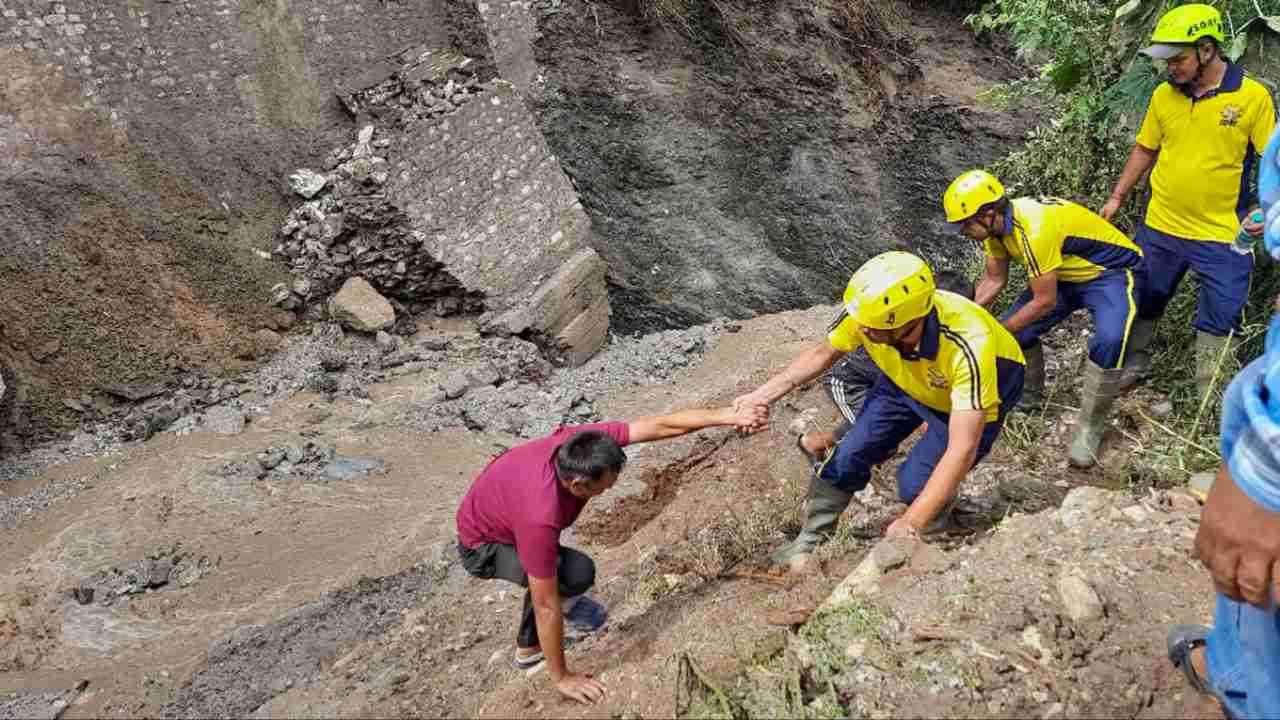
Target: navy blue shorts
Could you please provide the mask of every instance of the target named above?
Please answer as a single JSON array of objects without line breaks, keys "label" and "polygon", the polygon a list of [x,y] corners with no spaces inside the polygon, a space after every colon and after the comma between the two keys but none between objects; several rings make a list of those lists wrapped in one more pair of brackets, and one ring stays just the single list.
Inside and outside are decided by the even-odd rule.
[{"label": "navy blue shorts", "polygon": [[[1106,270],[1094,280],[1081,283],[1058,282],[1057,304],[1051,311],[1014,335],[1023,348],[1033,348],[1042,336],[1078,309],[1088,309],[1093,321],[1094,332],[1088,344],[1089,358],[1095,365],[1105,369],[1121,368],[1131,326],[1136,316],[1141,287],[1139,273],[1125,269]],[[1005,321],[1031,300],[1034,293],[1027,288],[1000,320]]]},{"label": "navy blue shorts", "polygon": [[[949,444],[949,414],[932,409],[910,397],[883,374],[871,388],[852,428],[840,441],[819,477],[845,492],[856,492],[864,489],[870,480],[872,468],[892,457],[901,443],[924,421],[929,427],[898,469],[897,477],[899,498],[909,505],[922,491]],[[989,453],[1002,428],[1007,412],[1015,406],[1021,395],[1025,369],[1021,363],[1000,361],[998,367],[1001,402],[999,418],[985,425],[975,460],[975,465]]]},{"label": "navy blue shorts", "polygon": [[1188,269],[1193,269],[1200,283],[1197,312],[1193,325],[1195,329],[1216,336],[1224,336],[1233,330],[1239,331],[1249,294],[1251,274],[1254,266],[1254,255],[1236,253],[1228,243],[1189,240],[1166,234],[1143,225],[1139,228],[1135,241],[1144,251],[1142,290],[1139,301],[1139,318],[1159,319]]}]

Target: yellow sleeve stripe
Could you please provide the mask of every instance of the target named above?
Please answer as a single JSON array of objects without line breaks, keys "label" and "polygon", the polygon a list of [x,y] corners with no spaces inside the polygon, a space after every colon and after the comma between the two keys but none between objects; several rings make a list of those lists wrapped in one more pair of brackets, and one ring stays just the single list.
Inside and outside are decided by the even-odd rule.
[{"label": "yellow sleeve stripe", "polygon": [[971,400],[972,408],[976,410],[984,409],[981,404],[981,377],[977,358],[971,347],[964,338],[947,327],[940,325],[940,332],[960,348],[970,369],[972,379],[970,385]]}]

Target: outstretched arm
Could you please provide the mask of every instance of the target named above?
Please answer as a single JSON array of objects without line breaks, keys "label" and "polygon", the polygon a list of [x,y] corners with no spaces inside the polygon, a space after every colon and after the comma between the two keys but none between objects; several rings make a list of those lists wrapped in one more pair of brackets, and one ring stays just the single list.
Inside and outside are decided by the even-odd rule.
[{"label": "outstretched arm", "polygon": [[744,406],[737,409],[730,407],[711,409],[689,409],[666,415],[640,418],[629,422],[629,437],[632,444],[678,437],[707,427],[726,426],[733,426],[746,429],[760,425],[767,419],[765,409],[758,406]]},{"label": "outstretched arm", "polygon": [[803,351],[792,360],[785,369],[749,393],[735,399],[733,407],[737,408],[752,405],[769,405],[794,389],[816,378],[833,365],[847,353],[834,347],[828,341],[822,341]]}]

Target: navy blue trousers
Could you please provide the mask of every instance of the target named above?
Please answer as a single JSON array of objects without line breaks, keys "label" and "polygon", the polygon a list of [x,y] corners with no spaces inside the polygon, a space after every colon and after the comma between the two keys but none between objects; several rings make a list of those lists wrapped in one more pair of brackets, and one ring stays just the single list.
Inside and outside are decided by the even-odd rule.
[{"label": "navy blue trousers", "polygon": [[1254,258],[1252,254],[1241,254],[1234,251],[1230,244],[1182,239],[1144,226],[1139,227],[1135,240],[1142,248],[1144,253],[1142,290],[1139,302],[1139,317],[1156,320],[1162,315],[1188,269],[1193,269],[1200,283],[1197,312],[1193,325],[1195,329],[1216,336],[1225,336],[1233,330],[1239,331],[1249,294]]},{"label": "navy blue trousers", "polygon": [[[819,477],[846,492],[857,492],[865,488],[870,480],[872,468],[892,457],[901,443],[923,422],[928,423],[927,431],[914,446],[897,472],[898,495],[902,502],[909,504],[921,493],[948,445],[949,415],[926,406],[910,397],[886,376],[882,375],[871,388],[851,430],[841,439]],[[989,453],[1001,431],[1007,411],[1015,406],[1021,394],[1025,371],[1021,363],[1001,362],[999,372],[1001,402],[999,418],[985,425],[975,461],[975,465]]]},{"label": "navy blue trousers", "polygon": [[[1122,366],[1129,333],[1137,312],[1141,283],[1138,273],[1126,269],[1106,270],[1095,279],[1084,283],[1058,282],[1057,303],[1050,312],[1016,333],[1015,337],[1023,348],[1031,348],[1040,342],[1041,337],[1078,309],[1088,309],[1093,321],[1094,331],[1088,343],[1089,359],[1096,365],[1105,369],[1116,369]],[[1004,315],[1002,321],[1010,317],[1033,298],[1033,292],[1028,288]]]}]

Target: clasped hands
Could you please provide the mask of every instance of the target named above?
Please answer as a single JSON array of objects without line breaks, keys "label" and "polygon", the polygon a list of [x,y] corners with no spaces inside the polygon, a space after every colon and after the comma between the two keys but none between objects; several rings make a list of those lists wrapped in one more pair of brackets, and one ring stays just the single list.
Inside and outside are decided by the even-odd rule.
[{"label": "clasped hands", "polygon": [[754,434],[768,427],[770,406],[769,400],[755,391],[735,398],[731,406],[735,416],[735,425],[742,434]]}]

